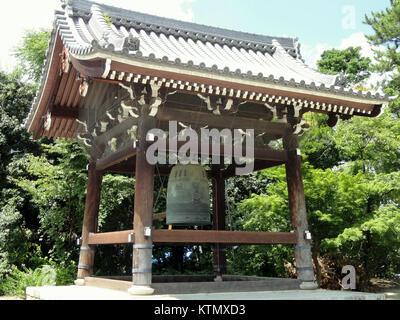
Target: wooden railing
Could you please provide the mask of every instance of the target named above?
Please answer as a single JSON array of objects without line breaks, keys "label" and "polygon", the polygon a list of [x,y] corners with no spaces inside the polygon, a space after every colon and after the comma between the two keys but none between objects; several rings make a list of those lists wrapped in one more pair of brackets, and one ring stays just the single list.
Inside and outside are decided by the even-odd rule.
[{"label": "wooden railing", "polygon": [[[152,235],[154,245],[155,244],[214,244],[237,245],[251,245],[282,244],[297,244],[297,236],[295,232],[285,233],[257,232],[229,231],[217,231],[179,230],[153,230]],[[97,234],[91,233],[89,236],[89,245],[103,245],[126,244],[134,244],[134,230]]]}]

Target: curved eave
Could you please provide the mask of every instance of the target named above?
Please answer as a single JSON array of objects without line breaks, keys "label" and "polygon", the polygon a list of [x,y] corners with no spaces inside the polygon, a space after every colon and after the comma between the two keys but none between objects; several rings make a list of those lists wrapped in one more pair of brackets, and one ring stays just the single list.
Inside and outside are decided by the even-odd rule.
[{"label": "curved eave", "polygon": [[[227,68],[220,70],[217,66],[209,67],[202,65],[198,66],[191,63],[183,63],[178,59],[171,61],[167,59],[158,59],[154,55],[144,56],[140,51],[127,53],[103,49],[97,47],[82,51],[82,55],[69,50],[69,57],[75,69],[86,76],[96,79],[101,79],[125,82],[134,81],[135,76],[151,78],[151,81],[168,81],[178,83],[182,90],[190,93],[197,84],[203,90],[197,93],[219,94],[225,90],[234,90],[234,97],[259,103],[273,103],[296,104],[303,107],[309,111],[342,114],[346,116],[363,116],[374,117],[380,115],[383,106],[389,104],[390,100],[387,96],[382,96],[378,94],[355,92],[341,87],[309,84],[303,81],[299,82],[282,78],[277,79],[272,75],[265,77],[261,74],[255,75],[250,72],[243,73],[239,70],[231,71]],[[61,24],[55,21],[49,44],[46,61],[44,62],[43,71],[36,97],[24,126],[37,138],[41,133],[45,117],[52,105],[52,100],[57,89],[57,80],[60,74],[61,66],[60,54],[68,47]],[[318,73],[287,54],[284,50],[280,50],[282,61],[286,61],[292,69],[301,68],[303,72]]]},{"label": "curved eave", "polygon": [[25,128],[34,135],[34,138],[37,138],[38,131],[40,130],[41,122],[44,115],[51,104],[51,100],[55,89],[55,84],[59,75],[60,69],[60,60],[59,56],[64,46],[63,42],[58,35],[59,33],[56,27],[52,31],[49,43],[49,47],[47,53],[47,57],[44,63],[42,76],[39,82],[39,86],[29,114],[24,124]]},{"label": "curved eave", "polygon": [[[380,111],[374,111],[378,107],[389,104],[389,99],[378,94],[364,93],[351,90],[347,91],[343,88],[328,88],[324,86],[316,86],[270,77],[266,78],[259,75],[241,74],[210,68],[203,68],[176,62],[166,62],[159,59],[145,57],[141,56],[129,57],[104,50],[97,49],[88,55],[73,55],[72,61],[75,68],[82,72],[82,66],[91,66],[95,73],[86,75],[98,78],[99,73],[103,74],[102,78],[109,78],[111,73],[141,75],[158,78],[171,79],[179,81],[202,84],[206,86],[213,86],[217,88],[225,88],[250,92],[301,99],[305,101],[339,105],[351,105],[355,108],[354,115],[367,116],[379,115]],[[99,68],[100,64],[102,68],[100,72]]]}]

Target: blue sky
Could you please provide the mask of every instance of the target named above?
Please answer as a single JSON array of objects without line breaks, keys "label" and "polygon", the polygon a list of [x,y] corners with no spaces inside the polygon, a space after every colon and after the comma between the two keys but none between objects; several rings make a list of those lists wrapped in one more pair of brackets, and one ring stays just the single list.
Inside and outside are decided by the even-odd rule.
[{"label": "blue sky", "polygon": [[[335,46],[340,45],[342,39],[349,37],[351,34],[359,32],[370,33],[372,29],[367,25],[363,24],[364,16],[372,11],[381,11],[390,5],[390,0],[304,0],[300,1],[288,0],[279,0],[275,1],[267,0],[199,0],[186,5],[192,8],[194,15],[194,22],[218,26],[251,32],[272,35],[283,35],[300,38],[300,41],[311,45],[321,42],[325,42]],[[355,14],[355,24],[347,23],[353,9]],[[342,26],[345,19],[345,27]]]},{"label": "blue sky", "polygon": [[[304,0],[300,1],[290,0],[148,0],[97,0],[103,3],[152,14],[209,25],[253,33],[280,36],[298,37],[302,47],[303,57],[309,65],[314,66],[321,53],[326,49],[335,48],[343,49],[351,45],[363,47],[363,52],[368,56],[373,55],[362,33],[370,34],[372,30],[369,26],[363,24],[364,15],[374,11],[381,11],[390,5],[390,0]],[[13,13],[18,14],[3,14],[0,23],[0,30],[11,30],[11,32],[2,32],[2,43],[0,47],[0,69],[11,70],[16,62],[10,54],[12,49],[22,37],[24,29],[29,29],[42,27],[51,28],[54,9],[59,7],[60,0],[15,0],[11,1],[0,1],[0,12]]]},{"label": "blue sky", "polygon": [[301,51],[306,63],[315,68],[316,63],[323,51],[332,48],[344,49],[350,46],[361,46],[363,55],[373,58],[373,53],[363,34],[372,34],[372,27],[363,23],[366,14],[370,16],[372,12],[381,11],[390,6],[390,0],[305,0],[300,1],[286,0],[273,1],[269,0],[199,0],[183,5],[193,10],[193,22],[211,25],[253,33],[280,36],[298,37],[301,44]]}]

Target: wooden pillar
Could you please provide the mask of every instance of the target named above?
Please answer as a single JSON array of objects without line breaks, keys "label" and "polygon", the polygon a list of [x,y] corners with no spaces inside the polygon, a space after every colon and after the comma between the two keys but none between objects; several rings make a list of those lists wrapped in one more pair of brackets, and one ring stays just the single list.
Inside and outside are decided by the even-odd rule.
[{"label": "wooden pillar", "polygon": [[306,233],[309,229],[308,225],[306,207],[302,177],[301,165],[302,159],[298,144],[297,137],[290,132],[285,134],[283,138],[284,147],[288,153],[288,159],[286,163],[286,170],[291,218],[292,227],[297,233],[297,244],[295,248],[295,259],[298,279],[303,280],[302,288],[307,289],[315,289],[314,275],[311,252],[311,239],[306,239]]},{"label": "wooden pillar", "polygon": [[98,215],[101,193],[102,177],[102,173],[96,170],[96,161],[91,161],[88,167],[88,182],[86,199],[82,233],[81,249],[80,253],[78,269],[78,279],[83,279],[92,275],[93,273],[93,267],[95,250],[95,246],[88,246],[89,237],[89,233],[93,233],[97,232],[97,227]]},{"label": "wooden pillar", "polygon": [[155,127],[155,119],[146,115],[140,118],[137,131],[137,148],[135,176],[134,221],[134,229],[135,243],[133,247],[133,266],[132,270],[134,286],[150,287],[152,280],[152,235],[145,235],[145,229],[151,229],[152,225],[153,203],[154,175],[154,166],[149,164],[146,158],[146,153],[148,144],[146,141],[147,132]]},{"label": "wooden pillar", "polygon": [[[225,220],[226,214],[225,184],[225,180],[222,176],[222,173],[218,167],[218,171],[216,171],[212,180],[213,184],[213,229],[220,231],[226,229],[226,224]],[[213,247],[213,264],[214,274],[218,280],[226,272],[226,246],[219,244],[215,244]]]}]

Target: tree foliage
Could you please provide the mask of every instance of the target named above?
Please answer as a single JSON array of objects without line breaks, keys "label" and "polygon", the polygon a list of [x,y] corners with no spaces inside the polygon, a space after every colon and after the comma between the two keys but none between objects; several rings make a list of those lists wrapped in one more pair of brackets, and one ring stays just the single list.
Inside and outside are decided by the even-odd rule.
[{"label": "tree foliage", "polygon": [[30,79],[36,82],[38,82],[42,74],[43,65],[46,58],[46,51],[48,48],[48,43],[50,39],[50,32],[44,29],[40,29],[39,31],[34,30],[30,30],[26,31],[22,41],[15,49],[15,55],[19,62],[20,63],[19,70],[25,70],[29,78]]},{"label": "tree foliage", "polygon": [[334,74],[343,73],[346,77],[346,84],[356,84],[368,78],[371,74],[370,70],[371,59],[369,58],[362,57],[360,53],[361,47],[349,47],[348,49],[342,50],[333,49],[322,52],[321,59],[317,63],[320,71],[329,74]]},{"label": "tree foliage", "polygon": [[26,118],[32,103],[35,93],[35,88],[33,85],[25,83],[21,78],[22,76],[20,72],[15,71],[11,74],[7,74],[0,71],[0,105],[5,113],[10,117],[17,119],[18,123],[23,123]]},{"label": "tree foliage", "polygon": [[[339,264],[354,264],[366,285],[372,276],[388,277],[400,272],[400,218],[400,128],[397,111],[398,104],[395,100],[380,118],[354,118],[348,121],[340,121],[336,128],[330,128],[327,123],[328,116],[310,113],[305,115],[312,128],[299,141],[304,155],[303,176],[309,223],[313,238],[312,254],[318,278],[321,282],[321,257]],[[56,265],[65,279],[70,279],[78,259],[79,250],[74,243],[81,233],[87,182],[87,158],[81,147],[73,141],[43,139],[35,142],[27,131],[20,125],[25,119],[33,98],[35,86],[24,82],[21,72],[0,75],[0,275],[11,274],[11,279],[28,279],[37,269],[47,265]],[[242,177],[231,178],[227,184],[227,227],[234,230],[277,232],[289,232],[291,228],[285,167],[281,166]],[[242,246],[228,250],[228,272],[238,274],[284,277],[295,277],[293,247],[280,245],[276,246]],[[98,223],[100,233],[132,229],[135,179],[129,176],[104,174]],[[156,247],[153,252],[155,273],[168,274],[187,272],[194,273],[212,273],[212,252],[210,246],[187,246],[183,247]],[[323,54],[318,64],[321,71],[328,73],[342,73],[347,76],[347,85],[353,85],[367,78],[370,73],[370,59],[361,57],[360,48],[349,48],[345,50],[329,50]],[[399,1],[391,1],[392,8],[367,20],[377,34],[369,39],[376,44],[390,44],[380,64],[390,58],[397,69],[397,25]],[[39,79],[47,47],[48,31],[28,32],[17,50],[17,55],[33,82]],[[96,251],[95,273],[104,275],[131,274],[131,248],[120,246],[102,246]],[[165,212],[167,178],[155,177],[154,213]],[[400,87],[394,82],[385,89],[394,95]],[[165,228],[165,221],[157,221],[155,228]],[[380,70],[390,70],[382,64]]]},{"label": "tree foliage", "polygon": [[375,60],[377,61],[373,66],[374,70],[381,73],[387,73],[390,77],[391,80],[384,84],[386,93],[392,96],[399,96],[396,101],[390,105],[391,110],[398,119],[400,118],[400,53],[399,49],[400,39],[400,0],[390,0],[390,6],[384,10],[376,12],[372,12],[370,16],[366,15],[364,21],[364,23],[370,26],[373,30],[372,34],[367,35],[367,38],[371,44],[379,47],[375,51]]},{"label": "tree foliage", "polygon": [[371,26],[374,32],[373,34],[367,36],[371,43],[377,46],[384,45],[385,49],[376,51],[376,58],[378,62],[376,69],[380,71],[392,71],[398,68],[400,64],[400,54],[398,50],[400,43],[400,0],[390,0],[391,7],[390,7],[378,12],[372,12],[371,16],[365,15],[365,23]]}]

